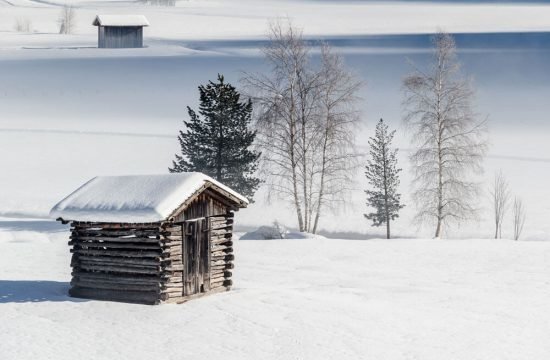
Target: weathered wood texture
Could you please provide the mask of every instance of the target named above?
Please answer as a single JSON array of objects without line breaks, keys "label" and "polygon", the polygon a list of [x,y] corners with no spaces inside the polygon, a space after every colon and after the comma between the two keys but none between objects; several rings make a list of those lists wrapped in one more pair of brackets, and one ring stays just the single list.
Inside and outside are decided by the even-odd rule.
[{"label": "weathered wood texture", "polygon": [[154,304],[159,302],[161,289],[165,281],[162,277],[163,252],[161,238],[162,228],[160,223],[146,224],[124,224],[86,223],[72,222],[70,246],[72,245],[71,253],[73,253],[71,264],[73,268],[70,294],[77,297],[137,303]]},{"label": "weathered wood texture", "polygon": [[183,216],[179,216],[186,221],[140,224],[89,223],[72,222],[71,234],[69,243],[72,255],[71,264],[73,268],[70,294],[75,297],[148,304],[175,303],[183,302],[209,292],[228,291],[232,285],[233,253],[232,231],[233,227],[233,213],[210,197],[204,196],[191,203],[186,216],[200,216],[194,219]]},{"label": "weathered wood texture", "polygon": [[[161,302],[166,303],[182,302],[188,299],[194,298],[201,294],[213,291],[229,290],[231,284],[229,280],[233,273],[227,270],[233,269],[232,237],[233,217],[232,212],[194,219],[189,219],[183,222],[165,226],[161,241],[165,250],[180,255],[179,259],[173,256],[174,262],[182,266],[182,274],[181,281],[172,270],[164,269],[163,273],[173,279],[178,279],[178,281],[173,280],[161,290]],[[224,235],[212,235],[215,230],[226,229]],[[204,213],[209,214],[208,206],[202,207],[198,206],[194,209],[203,209]],[[194,210],[196,215],[201,213]]]},{"label": "weathered wood texture", "polygon": [[178,223],[183,221],[196,219],[204,217],[223,216],[227,213],[230,208],[229,202],[224,202],[223,198],[207,188],[205,188],[202,193],[201,193],[190,202],[185,204],[185,209],[179,212],[174,218],[174,222]]},{"label": "weathered wood texture", "polygon": [[98,26],[98,48],[143,48],[143,27],[139,26]]}]

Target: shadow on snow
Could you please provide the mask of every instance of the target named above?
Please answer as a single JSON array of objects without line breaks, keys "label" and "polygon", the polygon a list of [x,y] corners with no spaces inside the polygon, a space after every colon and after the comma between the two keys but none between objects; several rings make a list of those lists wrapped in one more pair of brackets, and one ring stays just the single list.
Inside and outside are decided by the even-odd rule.
[{"label": "shadow on snow", "polygon": [[38,220],[0,220],[0,230],[9,231],[31,231],[51,233],[67,231],[68,226],[56,221]]},{"label": "shadow on snow", "polygon": [[35,280],[0,280],[0,304],[9,303],[24,303],[47,302],[82,302],[88,300],[69,297],[68,292],[70,285],[68,282],[64,282]]}]

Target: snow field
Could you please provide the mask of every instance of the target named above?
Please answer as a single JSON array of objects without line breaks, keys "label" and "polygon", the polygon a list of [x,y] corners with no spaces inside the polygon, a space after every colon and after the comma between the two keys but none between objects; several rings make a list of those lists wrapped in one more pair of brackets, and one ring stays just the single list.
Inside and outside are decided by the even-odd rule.
[{"label": "snow field", "polygon": [[543,359],[550,356],[550,345],[546,339],[550,326],[550,282],[547,276],[550,270],[550,249],[545,243],[484,240],[392,240],[352,241],[323,239],[263,241],[243,240],[236,243],[235,287],[231,292],[214,295],[180,305],[167,305],[155,307],[73,299],[66,296],[70,267],[66,232],[49,233],[49,242],[0,242],[0,261],[3,265],[0,283],[0,311],[4,325],[0,330],[0,346],[3,357],[22,359],[96,359],[117,357],[143,359],[160,356],[166,359],[194,359],[223,357],[229,359],[359,359],[480,359]]},{"label": "snow field", "polygon": [[[83,46],[96,46],[96,28],[90,25],[97,14],[144,14],[152,25],[145,30],[145,43],[152,45],[167,42],[207,39],[230,39],[263,38],[266,32],[266,22],[277,17],[289,18],[304,29],[307,36],[349,36],[373,34],[431,33],[442,27],[451,32],[513,32],[550,30],[550,6],[529,4],[453,4],[339,1],[276,0],[242,0],[237,2],[229,0],[176,1],[176,7],[148,6],[138,2],[122,1],[79,1],[3,0],[0,4],[0,48]],[[58,36],[58,19],[60,8],[65,2],[76,7],[76,23],[75,36]],[[28,19],[31,23],[31,34],[15,33],[14,26],[17,19]]]}]

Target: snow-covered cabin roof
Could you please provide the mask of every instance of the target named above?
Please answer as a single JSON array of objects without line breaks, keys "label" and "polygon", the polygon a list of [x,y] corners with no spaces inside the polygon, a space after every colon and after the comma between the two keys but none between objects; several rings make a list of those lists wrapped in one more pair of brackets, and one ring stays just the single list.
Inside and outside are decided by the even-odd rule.
[{"label": "snow-covered cabin roof", "polygon": [[145,16],[141,15],[97,15],[93,23],[94,26],[148,26],[150,25],[148,21]]},{"label": "snow-covered cabin roof", "polygon": [[50,210],[50,216],[57,219],[91,222],[132,223],[141,223],[156,222],[166,220],[187,201],[207,188],[211,188],[228,197],[240,207],[246,207],[248,200],[243,196],[208,176],[197,172],[155,175],[117,176],[102,176],[93,178],[57,204]]}]

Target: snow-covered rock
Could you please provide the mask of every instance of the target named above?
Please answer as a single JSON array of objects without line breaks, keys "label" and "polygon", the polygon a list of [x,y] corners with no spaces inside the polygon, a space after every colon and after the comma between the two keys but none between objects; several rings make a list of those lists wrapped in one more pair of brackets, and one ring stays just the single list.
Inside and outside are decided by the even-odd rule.
[{"label": "snow-covered rock", "polygon": [[275,223],[271,226],[261,226],[257,229],[253,231],[248,232],[242,235],[239,239],[242,240],[271,240],[294,239],[304,239],[321,238],[325,238],[322,236],[308,233],[304,232],[292,231],[289,230],[277,223]]}]

